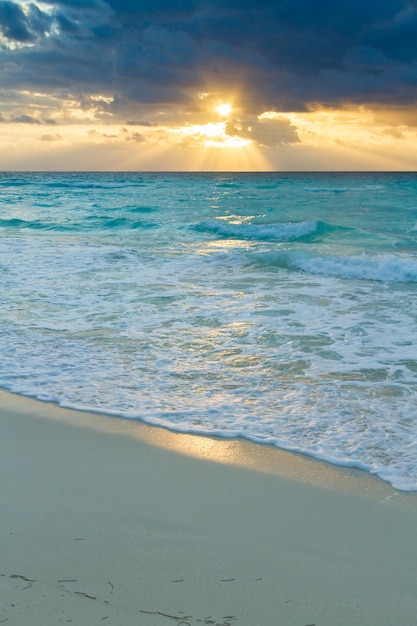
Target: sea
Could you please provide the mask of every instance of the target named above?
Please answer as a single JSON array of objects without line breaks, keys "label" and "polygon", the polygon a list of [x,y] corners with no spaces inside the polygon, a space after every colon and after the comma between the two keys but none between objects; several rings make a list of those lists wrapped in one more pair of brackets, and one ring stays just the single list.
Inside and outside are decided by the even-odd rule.
[{"label": "sea", "polygon": [[0,388],[75,409],[95,411],[161,426],[174,431],[248,440],[308,455],[336,465],[360,468],[378,476],[402,491],[417,491],[417,173],[13,173],[0,173]]}]

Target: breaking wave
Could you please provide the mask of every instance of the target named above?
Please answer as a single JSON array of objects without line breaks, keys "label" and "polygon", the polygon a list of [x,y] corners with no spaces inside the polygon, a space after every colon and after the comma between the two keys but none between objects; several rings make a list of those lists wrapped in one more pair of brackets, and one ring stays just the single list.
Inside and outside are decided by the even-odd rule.
[{"label": "breaking wave", "polygon": [[357,280],[366,280],[386,282],[417,282],[417,258],[407,255],[371,255],[363,254],[355,256],[319,255],[301,250],[260,253],[259,258],[262,264],[273,265],[294,270],[298,270],[309,274]]},{"label": "breaking wave", "polygon": [[265,224],[247,223],[239,224],[216,221],[217,222],[203,222],[194,226],[194,229],[200,232],[213,234],[224,238],[228,238],[263,241],[303,241],[321,235],[334,229],[331,225],[324,222],[312,220],[307,221],[282,223],[274,224]]}]

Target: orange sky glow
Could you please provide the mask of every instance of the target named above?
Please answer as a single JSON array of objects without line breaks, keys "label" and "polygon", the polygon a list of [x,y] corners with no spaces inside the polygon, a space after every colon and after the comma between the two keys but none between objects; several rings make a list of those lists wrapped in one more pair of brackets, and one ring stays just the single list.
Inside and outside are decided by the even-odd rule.
[{"label": "orange sky glow", "polygon": [[[111,117],[98,119],[93,106],[88,110],[78,108],[75,103],[67,102],[56,112],[50,106],[48,113],[55,122],[47,126],[41,123],[4,123],[0,126],[2,150],[0,157],[0,170],[146,170],[229,171],[402,170],[415,170],[417,163],[417,126],[409,122],[413,112],[400,108],[385,110],[364,107],[336,109],[317,108],[307,112],[288,112],[282,113],[267,111],[255,116],[242,116],[237,108],[225,103],[195,113],[164,111],[148,111],[146,126],[139,123],[115,123]],[[43,106],[34,104],[30,110],[32,119],[42,118]],[[90,97],[92,103],[102,99],[98,94]],[[34,101],[42,99],[42,94],[35,94]]]},{"label": "orange sky glow", "polygon": [[205,3],[200,0],[184,0],[174,5],[167,0],[53,0],[7,0],[0,5],[0,170],[203,170],[226,171],[417,170],[417,53],[415,32],[417,5],[409,0],[381,0],[377,4],[354,0],[349,3],[332,3],[327,0],[259,1],[256,5],[235,1]]}]

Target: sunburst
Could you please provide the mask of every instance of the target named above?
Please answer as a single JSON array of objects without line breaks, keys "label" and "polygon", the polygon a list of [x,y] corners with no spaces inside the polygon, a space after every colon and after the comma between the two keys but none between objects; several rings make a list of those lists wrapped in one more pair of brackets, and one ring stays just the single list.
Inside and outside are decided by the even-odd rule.
[{"label": "sunburst", "polygon": [[216,111],[223,117],[228,117],[232,111],[232,106],[228,103],[221,103],[216,107]]}]

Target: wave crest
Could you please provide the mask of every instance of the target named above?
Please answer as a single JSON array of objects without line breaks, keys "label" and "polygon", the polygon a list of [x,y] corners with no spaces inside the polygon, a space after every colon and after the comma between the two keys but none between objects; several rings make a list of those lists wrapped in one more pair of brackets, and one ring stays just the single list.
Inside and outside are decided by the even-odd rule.
[{"label": "wave crest", "polygon": [[315,255],[305,251],[297,250],[298,251],[272,252],[261,254],[263,263],[275,265],[289,269],[298,270],[310,274],[356,280],[368,280],[386,282],[417,282],[417,258],[403,255],[371,255],[363,254],[355,256],[329,255]]},{"label": "wave crest", "polygon": [[222,222],[203,222],[194,226],[194,229],[200,232],[210,233],[225,238],[230,238],[250,240],[283,241],[301,241],[326,232],[333,229],[330,225],[320,221],[311,220],[300,222],[292,222],[273,224],[258,224],[250,223],[238,224]]}]

